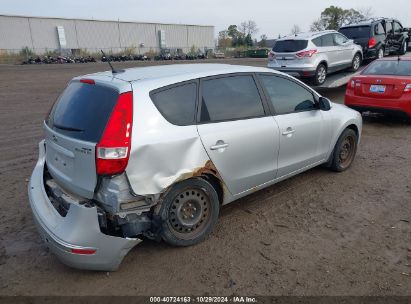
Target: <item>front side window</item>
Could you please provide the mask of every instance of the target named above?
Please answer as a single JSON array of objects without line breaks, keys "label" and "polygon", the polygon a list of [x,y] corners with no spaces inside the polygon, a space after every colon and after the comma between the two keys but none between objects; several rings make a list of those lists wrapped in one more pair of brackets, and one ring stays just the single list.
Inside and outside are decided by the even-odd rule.
[{"label": "front side window", "polygon": [[401,33],[402,27],[398,22],[394,22],[394,32],[397,34]]},{"label": "front side window", "polygon": [[169,122],[176,125],[187,125],[194,124],[195,120],[197,93],[197,83],[187,83],[181,85],[158,91],[151,94],[151,98],[156,107]]},{"label": "front side window", "polygon": [[216,122],[228,120],[235,120],[251,118],[264,116],[265,114],[261,99],[254,78],[250,75],[242,75],[240,76],[233,76],[206,80],[202,81],[202,91],[201,122]]},{"label": "front side window", "polygon": [[336,45],[340,46],[345,44],[348,40],[347,38],[342,35],[338,34],[334,34],[334,40]]},{"label": "front side window", "polygon": [[278,115],[306,111],[310,111],[316,109],[313,94],[308,90],[293,81],[281,77],[268,75],[260,75],[261,81],[275,110]]}]

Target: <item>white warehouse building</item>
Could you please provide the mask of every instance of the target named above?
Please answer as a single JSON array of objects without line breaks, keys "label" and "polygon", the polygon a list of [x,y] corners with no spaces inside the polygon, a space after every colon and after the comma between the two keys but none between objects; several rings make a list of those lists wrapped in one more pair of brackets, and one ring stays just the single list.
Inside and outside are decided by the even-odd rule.
[{"label": "white warehouse building", "polygon": [[55,18],[35,17],[0,15],[0,52],[8,52],[12,53],[19,52],[25,47],[39,54],[49,51],[69,51],[75,53],[81,50],[98,53],[101,49],[107,52],[119,53],[129,48],[136,53],[141,54],[151,51],[158,52],[163,48],[178,50],[185,53],[189,52],[193,47],[197,50],[214,49],[214,26],[150,23],[115,21]]}]

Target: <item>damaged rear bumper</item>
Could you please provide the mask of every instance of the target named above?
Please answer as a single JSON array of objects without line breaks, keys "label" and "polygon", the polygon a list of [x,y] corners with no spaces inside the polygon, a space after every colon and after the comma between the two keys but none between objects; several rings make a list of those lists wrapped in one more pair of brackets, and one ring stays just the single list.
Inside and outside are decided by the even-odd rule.
[{"label": "damaged rear bumper", "polygon": [[58,258],[62,262],[67,265],[75,268],[92,270],[113,271],[117,269],[124,257],[129,251],[133,247],[142,241],[136,238],[126,238],[111,236],[102,233],[100,229],[96,207],[88,207],[76,204],[71,204],[66,216],[61,216],[54,207],[50,201],[45,190],[43,176],[45,160],[45,153],[44,140],[39,145],[39,158],[31,177],[28,188],[29,199],[36,224],[40,233],[46,244],[50,249]]}]

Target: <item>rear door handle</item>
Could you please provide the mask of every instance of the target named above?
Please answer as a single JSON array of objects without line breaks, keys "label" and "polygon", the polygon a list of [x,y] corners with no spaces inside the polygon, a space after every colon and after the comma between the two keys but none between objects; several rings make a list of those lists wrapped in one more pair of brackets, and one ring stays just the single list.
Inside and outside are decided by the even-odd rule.
[{"label": "rear door handle", "polygon": [[217,144],[215,145],[210,147],[210,149],[214,151],[214,150],[218,150],[227,148],[229,145],[227,143],[221,142],[223,143],[217,142]]},{"label": "rear door handle", "polygon": [[286,128],[288,129],[282,133],[282,135],[287,136],[287,135],[291,135],[291,134],[295,133],[295,130],[289,127],[290,128]]}]

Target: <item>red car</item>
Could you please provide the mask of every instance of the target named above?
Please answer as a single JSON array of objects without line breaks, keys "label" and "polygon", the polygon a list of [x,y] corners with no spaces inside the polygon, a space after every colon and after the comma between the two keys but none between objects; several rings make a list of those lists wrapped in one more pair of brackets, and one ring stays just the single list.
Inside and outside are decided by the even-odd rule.
[{"label": "red car", "polygon": [[345,98],[345,105],[360,112],[368,111],[372,112],[388,114],[397,114],[411,118],[411,57],[394,57],[390,58],[385,58],[377,60],[372,63],[359,75],[352,78],[348,83]]}]

